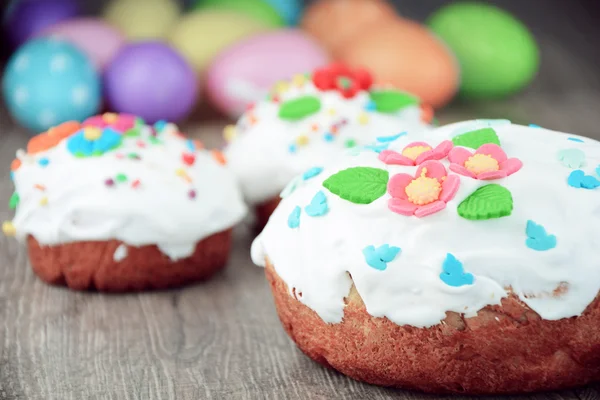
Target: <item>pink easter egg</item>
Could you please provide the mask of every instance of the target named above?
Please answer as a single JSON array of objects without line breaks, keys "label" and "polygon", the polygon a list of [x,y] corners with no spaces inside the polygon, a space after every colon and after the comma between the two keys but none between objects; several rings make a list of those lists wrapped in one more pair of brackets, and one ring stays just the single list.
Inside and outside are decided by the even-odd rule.
[{"label": "pink easter egg", "polygon": [[125,44],[125,37],[118,29],[97,18],[80,18],[70,20],[54,25],[38,34],[38,36],[49,36],[56,37],[69,42],[76,46],[86,54],[97,68],[101,72],[105,67]]},{"label": "pink easter egg", "polygon": [[328,63],[329,57],[325,50],[314,40],[298,29],[284,29],[256,35],[227,48],[214,59],[207,72],[206,79],[206,90],[208,98],[213,102],[218,109],[233,118],[239,117],[250,104],[265,98],[272,86],[279,81],[289,79],[296,74],[309,72]]}]

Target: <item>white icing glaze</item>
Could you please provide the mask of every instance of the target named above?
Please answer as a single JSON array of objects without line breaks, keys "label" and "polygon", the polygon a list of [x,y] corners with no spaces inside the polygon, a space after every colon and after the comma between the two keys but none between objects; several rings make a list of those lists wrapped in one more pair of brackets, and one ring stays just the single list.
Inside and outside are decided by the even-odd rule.
[{"label": "white icing glaze", "polygon": [[[347,140],[354,140],[358,146],[371,143],[378,137],[393,135],[405,131],[410,132],[431,127],[421,121],[421,109],[416,106],[408,107],[395,114],[387,114],[364,110],[369,101],[369,93],[363,90],[351,99],[344,98],[336,91],[320,91],[308,80],[302,86],[294,85],[280,95],[282,102],[303,96],[310,95],[318,97],[321,102],[321,109],[316,113],[298,121],[286,121],[278,117],[280,103],[264,101],[257,104],[252,111],[243,115],[237,125],[238,136],[230,142],[225,151],[230,167],[239,179],[246,200],[252,204],[260,203],[277,196],[291,179],[308,168],[330,162],[347,151],[345,144]],[[332,125],[341,120],[347,120],[347,124],[340,128],[335,140],[327,141],[323,138]],[[310,138],[308,144],[299,146],[294,154],[288,150],[300,135]],[[249,121],[253,118],[257,119],[254,125]],[[360,118],[368,119],[361,123]]]},{"label": "white icing glaze", "polygon": [[[54,148],[32,155],[19,154],[23,164],[14,174],[14,184],[20,199],[12,225],[15,229],[17,239],[24,240],[31,234],[43,245],[55,245],[69,242],[119,240],[131,246],[155,245],[173,260],[188,257],[193,253],[196,243],[213,234],[230,228],[241,220],[247,211],[239,188],[231,171],[217,162],[208,150],[196,150],[194,164],[188,167],[182,160],[182,153],[190,153],[188,141],[176,135],[176,126],[170,125],[158,136],[162,144],[147,143],[150,128],[144,127],[140,138],[123,138],[122,146],[101,156],[76,158],[67,150],[67,140],[63,140]],[[106,186],[107,179],[113,179],[119,174],[126,174],[127,182],[115,182],[113,186]],[[136,160],[126,157],[131,153],[137,153],[141,159]],[[37,162],[44,157],[50,163],[44,167]],[[184,170],[190,181],[177,174],[180,169]],[[138,140],[146,142],[145,148],[139,147]],[[139,179],[139,186],[134,188],[131,183]],[[195,191],[195,199],[189,196],[191,190]],[[35,185],[43,185],[45,190],[38,189]],[[41,204],[45,197],[47,205]]]},{"label": "white icing glaze", "polygon": [[[436,325],[451,311],[473,316],[486,305],[498,304],[509,288],[544,319],[553,320],[580,315],[596,296],[600,288],[600,262],[596,241],[600,234],[600,188],[590,190],[568,186],[567,179],[572,170],[558,160],[558,151],[571,148],[581,149],[587,155],[583,171],[598,178],[595,170],[600,163],[600,142],[543,129],[492,122],[507,156],[519,158],[523,163],[522,169],[506,178],[492,181],[482,181],[460,176],[460,189],[444,210],[422,218],[399,215],[389,210],[387,193],[369,205],[354,204],[335,195],[322,186],[323,181],[340,170],[355,166],[368,166],[388,170],[390,177],[398,173],[415,174],[417,167],[387,166],[371,151],[364,151],[356,156],[347,156],[316,177],[304,182],[280,204],[262,233],[252,244],[252,258],[257,265],[264,265],[266,256],[289,288],[304,293],[300,301],[315,311],[328,323],[341,322],[344,310],[344,301],[353,281],[366,306],[367,312],[376,317],[386,317],[397,324],[424,327]],[[514,203],[512,215],[497,219],[474,221],[459,217],[457,206],[476,189],[490,183],[500,184],[511,191]],[[458,134],[488,125],[486,121],[468,121],[397,139],[389,148],[400,152],[410,142],[423,141],[434,146]],[[453,254],[475,278],[474,284],[457,287],[448,286],[439,278],[447,252]],[[320,217],[310,217],[302,210],[299,229],[288,228],[288,217],[296,206],[306,207],[319,189],[326,194],[330,212]],[[361,251],[369,245],[379,246],[384,244],[400,247],[403,251],[382,271],[369,267]],[[526,224],[529,219],[542,225],[557,238],[557,246],[547,251],[535,251],[526,246]],[[553,297],[553,291],[566,283],[566,290]],[[571,137],[581,139],[583,143],[567,140]],[[448,159],[441,162],[448,167]]]},{"label": "white icing glaze", "polygon": [[119,262],[123,260],[127,257],[128,253],[127,246],[124,244],[120,244],[115,251],[113,255],[113,259],[115,262]]}]

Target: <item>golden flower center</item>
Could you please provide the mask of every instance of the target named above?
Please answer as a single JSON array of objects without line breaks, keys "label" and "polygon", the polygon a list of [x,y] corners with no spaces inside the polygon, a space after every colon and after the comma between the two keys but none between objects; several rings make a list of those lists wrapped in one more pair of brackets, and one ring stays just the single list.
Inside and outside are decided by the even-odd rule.
[{"label": "golden flower center", "polygon": [[85,139],[89,141],[93,141],[97,140],[101,137],[102,133],[102,130],[98,128],[94,127],[86,127],[84,131],[84,135]]},{"label": "golden flower center", "polygon": [[106,113],[104,114],[103,115],[103,119],[105,123],[110,124],[115,123],[118,119],[118,115],[114,113]]},{"label": "golden flower center", "polygon": [[414,147],[410,147],[403,150],[402,155],[414,161],[415,161],[418,156],[427,151],[431,150],[431,147],[427,146],[412,146]]},{"label": "golden flower center", "polygon": [[483,173],[488,172],[498,171],[500,169],[498,161],[489,155],[481,154],[476,154],[468,158],[469,159],[464,163],[465,168],[476,175]]},{"label": "golden flower center", "polygon": [[421,176],[413,180],[410,184],[406,186],[405,191],[408,197],[408,200],[414,204],[419,205],[425,205],[438,200],[442,189],[438,179],[426,177],[427,168],[423,168]]}]

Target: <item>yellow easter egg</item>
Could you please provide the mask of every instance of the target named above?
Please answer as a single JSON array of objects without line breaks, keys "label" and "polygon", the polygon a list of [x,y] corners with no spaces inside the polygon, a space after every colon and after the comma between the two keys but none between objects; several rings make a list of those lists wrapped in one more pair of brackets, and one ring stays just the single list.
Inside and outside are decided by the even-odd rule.
[{"label": "yellow easter egg", "polygon": [[113,0],[104,11],[104,18],[111,24],[122,31],[129,40],[144,40],[165,38],[168,33],[177,21],[181,12],[179,5],[175,0],[147,0],[143,1],[135,0]]},{"label": "yellow easter egg", "polygon": [[189,13],[183,17],[169,35],[169,41],[186,59],[198,73],[203,72],[215,56],[223,49],[241,39],[269,29],[262,23],[245,15],[227,10],[215,9],[208,9]]}]

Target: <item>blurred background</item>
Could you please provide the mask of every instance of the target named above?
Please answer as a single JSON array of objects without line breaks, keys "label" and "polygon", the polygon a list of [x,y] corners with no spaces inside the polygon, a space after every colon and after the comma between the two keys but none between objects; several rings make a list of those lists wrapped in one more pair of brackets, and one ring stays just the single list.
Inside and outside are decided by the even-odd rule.
[{"label": "blurred background", "polygon": [[599,76],[600,54],[598,50],[600,4],[597,0],[503,0],[471,2],[435,0],[184,0],[18,0],[2,2],[2,99],[0,129],[16,131],[25,137],[67,120],[79,120],[106,111],[138,114],[150,123],[165,119],[180,123],[189,134],[214,137],[213,145],[223,145],[219,134],[223,127],[241,115],[254,102],[263,99],[276,84],[334,61],[368,68],[380,84],[391,84],[417,95],[434,107],[440,124],[471,118],[506,118],[517,123],[532,124],[599,138],[600,80]]}]

